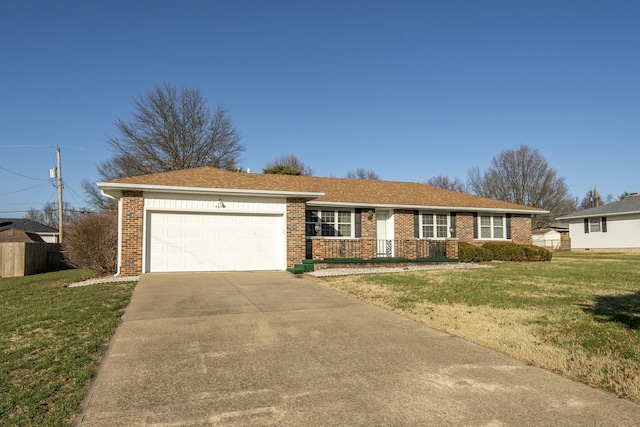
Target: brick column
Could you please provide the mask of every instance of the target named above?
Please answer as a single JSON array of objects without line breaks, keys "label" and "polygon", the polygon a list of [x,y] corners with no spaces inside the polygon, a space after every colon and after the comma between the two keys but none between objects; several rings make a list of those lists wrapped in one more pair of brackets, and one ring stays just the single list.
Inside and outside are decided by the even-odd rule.
[{"label": "brick column", "polygon": [[368,237],[360,239],[360,245],[361,259],[366,260],[374,258],[376,241],[374,237]]},{"label": "brick column", "polygon": [[142,258],[144,201],[142,191],[123,191],[122,199],[121,260],[120,272],[121,276],[136,276],[142,274]]},{"label": "brick column", "polygon": [[446,247],[446,258],[451,259],[457,259],[458,257],[458,239],[456,238],[454,239],[447,239],[445,243]]},{"label": "brick column", "polygon": [[320,236],[311,238],[312,242],[312,250],[313,260],[324,260],[326,256],[325,255],[325,238]]},{"label": "brick column", "polygon": [[298,198],[288,198],[286,204],[286,239],[287,267],[292,267],[296,264],[300,263],[305,258],[306,252],[305,243],[305,209],[306,207],[304,199]]}]

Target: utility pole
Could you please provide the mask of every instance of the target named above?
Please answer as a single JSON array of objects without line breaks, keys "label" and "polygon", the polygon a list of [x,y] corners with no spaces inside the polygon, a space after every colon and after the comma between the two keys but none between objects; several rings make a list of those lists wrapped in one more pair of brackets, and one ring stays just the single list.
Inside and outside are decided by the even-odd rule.
[{"label": "utility pole", "polygon": [[598,207],[599,205],[599,197],[597,193],[597,186],[594,186],[594,191],[595,207]]},{"label": "utility pole", "polygon": [[59,146],[56,146],[57,164],[57,177],[58,199],[58,213],[59,243],[63,243],[63,201],[62,194],[63,186],[62,182],[61,165],[61,159],[60,150]]}]

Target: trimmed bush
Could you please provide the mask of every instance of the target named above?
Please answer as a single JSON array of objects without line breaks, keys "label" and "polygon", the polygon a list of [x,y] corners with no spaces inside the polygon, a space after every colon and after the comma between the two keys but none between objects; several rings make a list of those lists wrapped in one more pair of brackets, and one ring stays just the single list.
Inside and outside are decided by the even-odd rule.
[{"label": "trimmed bush", "polygon": [[76,268],[86,268],[103,275],[115,273],[117,268],[117,240],[118,236],[117,221],[117,215],[113,213],[105,214],[91,214],[80,217],[74,220],[65,231],[63,246],[63,250],[68,264]]},{"label": "trimmed bush", "polygon": [[521,245],[509,242],[487,242],[482,247],[492,252],[495,260],[516,262],[529,261],[550,261],[552,257],[551,252],[544,248],[526,245]]},{"label": "trimmed bush", "polygon": [[524,246],[524,250],[528,261],[552,261],[552,252],[545,248],[537,246]]},{"label": "trimmed bush", "polygon": [[493,253],[489,250],[482,247],[476,246],[466,242],[458,242],[458,260],[461,262],[482,262],[489,261],[493,260]]}]

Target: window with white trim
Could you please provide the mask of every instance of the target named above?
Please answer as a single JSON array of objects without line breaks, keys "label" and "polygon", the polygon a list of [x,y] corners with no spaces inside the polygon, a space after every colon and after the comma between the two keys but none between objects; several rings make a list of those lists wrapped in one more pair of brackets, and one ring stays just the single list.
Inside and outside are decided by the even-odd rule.
[{"label": "window with white trim", "polygon": [[590,218],[589,221],[589,231],[592,232],[600,232],[601,230],[601,221],[599,217],[597,218]]},{"label": "window with white trim", "polygon": [[353,211],[324,209],[319,209],[315,210],[307,210],[305,215],[306,219],[306,237],[318,236],[339,237],[353,237],[354,224]]},{"label": "window with white trim", "polygon": [[421,220],[421,238],[428,238],[443,239],[449,237],[449,214],[425,213],[420,214]]},{"label": "window with white trim", "polygon": [[481,215],[477,218],[479,222],[478,227],[480,231],[479,236],[480,239],[506,239],[505,226],[505,217],[501,215]]}]

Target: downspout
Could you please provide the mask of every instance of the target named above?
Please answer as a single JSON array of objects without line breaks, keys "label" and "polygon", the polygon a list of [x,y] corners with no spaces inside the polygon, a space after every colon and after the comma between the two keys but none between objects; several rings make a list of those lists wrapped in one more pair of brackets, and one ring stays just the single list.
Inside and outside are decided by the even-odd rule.
[{"label": "downspout", "polygon": [[123,200],[121,197],[118,201],[118,237],[117,260],[117,269],[116,273],[114,277],[120,277],[121,273],[122,244],[122,204]]},{"label": "downspout", "polygon": [[122,198],[117,198],[111,195],[106,193],[101,189],[101,194],[110,199],[117,200],[118,204],[118,225],[117,258],[117,269],[116,273],[113,277],[120,277],[121,273],[122,239]]}]

